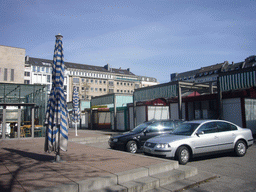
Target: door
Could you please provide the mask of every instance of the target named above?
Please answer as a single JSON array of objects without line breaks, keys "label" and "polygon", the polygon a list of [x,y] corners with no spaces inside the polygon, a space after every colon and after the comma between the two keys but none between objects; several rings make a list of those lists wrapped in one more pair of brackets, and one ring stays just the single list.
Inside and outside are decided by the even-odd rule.
[{"label": "door", "polygon": [[233,149],[234,147],[234,141],[236,136],[235,133],[237,129],[238,128],[234,125],[226,122],[216,122],[219,133],[219,150],[224,150]]},{"label": "door", "polygon": [[194,147],[194,154],[209,153],[207,152],[217,151],[220,149],[218,148],[219,142],[219,134],[217,128],[217,126],[215,122],[210,122],[202,125],[197,131],[198,135],[195,135],[193,143]]},{"label": "door", "polygon": [[152,124],[147,127],[141,135],[140,139],[141,145],[144,145],[145,141],[148,139],[158,135],[164,133],[163,131],[163,127],[161,123],[162,122],[156,122]]}]

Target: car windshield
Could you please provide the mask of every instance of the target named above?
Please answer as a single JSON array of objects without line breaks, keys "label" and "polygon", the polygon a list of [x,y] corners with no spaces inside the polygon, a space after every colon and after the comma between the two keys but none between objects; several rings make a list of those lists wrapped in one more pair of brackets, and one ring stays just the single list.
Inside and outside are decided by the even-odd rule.
[{"label": "car windshield", "polygon": [[153,123],[151,122],[145,122],[143,123],[138,125],[138,126],[131,130],[131,132],[140,132],[144,130],[146,128],[151,124]]},{"label": "car windshield", "polygon": [[191,136],[191,135],[200,124],[196,123],[184,123],[179,126],[178,127],[178,128],[174,130],[171,134],[178,135],[182,135]]}]

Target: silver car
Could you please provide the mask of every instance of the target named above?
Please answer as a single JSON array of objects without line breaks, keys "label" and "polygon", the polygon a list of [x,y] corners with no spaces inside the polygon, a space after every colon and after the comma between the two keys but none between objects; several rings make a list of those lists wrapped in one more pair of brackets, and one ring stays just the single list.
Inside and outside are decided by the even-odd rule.
[{"label": "silver car", "polygon": [[237,156],[243,156],[246,154],[247,148],[253,144],[253,139],[251,130],[246,128],[242,128],[230,122],[222,120],[200,120],[196,121],[189,121],[182,124],[170,134],[167,134],[151,138],[146,141],[143,148],[144,154],[148,154],[167,157],[170,158],[174,158],[178,160],[180,164],[185,164],[193,157],[201,155],[211,154],[217,152],[234,151]]}]

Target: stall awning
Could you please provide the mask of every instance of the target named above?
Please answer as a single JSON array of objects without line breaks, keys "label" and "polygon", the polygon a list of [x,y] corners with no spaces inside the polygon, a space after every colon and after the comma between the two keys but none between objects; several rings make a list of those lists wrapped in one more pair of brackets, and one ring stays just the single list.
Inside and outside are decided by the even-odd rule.
[{"label": "stall awning", "polygon": [[220,89],[222,91],[228,91],[232,90],[245,89],[256,86],[256,71],[254,70],[252,71],[248,71],[236,73],[231,74],[227,74],[219,77]]},{"label": "stall awning", "polygon": [[141,101],[152,100],[158,98],[167,98],[176,97],[177,95],[177,86],[176,84],[172,84],[168,83],[166,84],[165,84],[154,86],[144,88],[135,90],[134,95],[134,100],[137,101]]},{"label": "stall awning", "polygon": [[91,106],[97,106],[106,105],[110,107],[114,107],[114,98],[116,98],[116,107],[122,107],[127,105],[127,103],[132,103],[133,101],[133,95],[129,94],[107,94],[109,95],[105,95],[94,97],[91,100]]}]

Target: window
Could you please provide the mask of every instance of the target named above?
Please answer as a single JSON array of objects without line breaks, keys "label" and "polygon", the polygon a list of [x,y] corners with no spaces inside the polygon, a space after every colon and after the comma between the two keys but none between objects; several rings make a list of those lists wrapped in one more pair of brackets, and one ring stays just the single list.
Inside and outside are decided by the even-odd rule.
[{"label": "window", "polygon": [[98,88],[95,88],[95,92],[99,91],[98,90]]},{"label": "window", "polygon": [[168,122],[162,122],[162,126],[164,131],[170,131],[174,129],[175,128],[177,127],[173,124],[175,123],[171,121],[166,121]]},{"label": "window", "polygon": [[77,91],[79,94],[79,87],[77,87]]},{"label": "window", "polygon": [[86,79],[82,78],[82,82],[86,81],[84,80]]},{"label": "window", "polygon": [[14,81],[14,69],[11,69],[11,79],[9,80]]},{"label": "window", "polygon": [[28,80],[24,80],[24,84],[30,84],[30,81]]},{"label": "window", "polygon": [[135,89],[139,88],[139,84],[135,84]]},{"label": "window", "polygon": [[119,93],[119,89],[117,89],[118,94]]},{"label": "window", "polygon": [[109,93],[114,93],[114,89],[109,89]]},{"label": "window", "polygon": [[82,87],[81,90],[84,91],[84,87]]},{"label": "window", "polygon": [[99,88],[99,91],[102,92],[102,88]]},{"label": "window", "polygon": [[24,76],[30,76],[30,72],[26,72],[25,71]]},{"label": "window", "polygon": [[198,132],[204,132],[204,134],[216,133],[217,131],[217,126],[215,122],[209,122],[211,123],[207,123],[203,125],[199,128]]},{"label": "window", "polygon": [[50,80],[51,76],[49,75],[47,75],[47,83],[50,83]]},{"label": "window", "polygon": [[117,85],[119,85],[119,82],[117,82]]},{"label": "window", "polygon": [[79,78],[73,78],[73,83],[79,84]]},{"label": "window", "polygon": [[98,80],[95,80],[95,84],[98,84]]},{"label": "window", "polygon": [[126,83],[124,83],[124,86],[126,86]]},{"label": "window", "polygon": [[67,86],[65,84],[64,86],[64,91],[68,90],[67,89]]},{"label": "window", "polygon": [[93,79],[91,79],[91,83],[93,83]]},{"label": "window", "polygon": [[145,130],[150,133],[153,132],[158,132],[163,128],[161,124],[161,122],[158,122],[154,123],[148,126],[149,127]]},{"label": "window", "polygon": [[104,92],[106,92],[106,88],[104,88]]},{"label": "window", "polygon": [[43,73],[45,71],[45,67],[42,67],[41,70]]},{"label": "window", "polygon": [[46,67],[46,73],[50,73],[48,72],[50,71],[48,67]]},{"label": "window", "polygon": [[102,84],[102,82],[103,81],[99,80],[99,84]]},{"label": "window", "polygon": [[51,85],[47,85],[47,91],[49,92],[51,88]]},{"label": "window", "polygon": [[114,82],[113,81],[109,81],[109,86],[114,86]]},{"label": "window", "polygon": [[86,82],[89,83],[89,79],[87,79]]},{"label": "window", "polygon": [[89,91],[89,88],[87,86],[86,91]]},{"label": "window", "polygon": [[237,127],[234,125],[224,122],[217,122],[216,125],[217,123],[217,127],[219,132],[230,131],[237,130]]},{"label": "window", "polygon": [[103,81],[104,84],[106,84],[106,81]]},{"label": "window", "polygon": [[4,70],[4,81],[7,81],[8,69],[6,67]]},{"label": "window", "polygon": [[33,66],[33,72],[36,72],[36,66]]},{"label": "window", "polygon": [[93,88],[91,88],[91,92],[93,92]]},{"label": "window", "polygon": [[40,67],[38,65],[37,70],[37,72],[40,72]]}]

